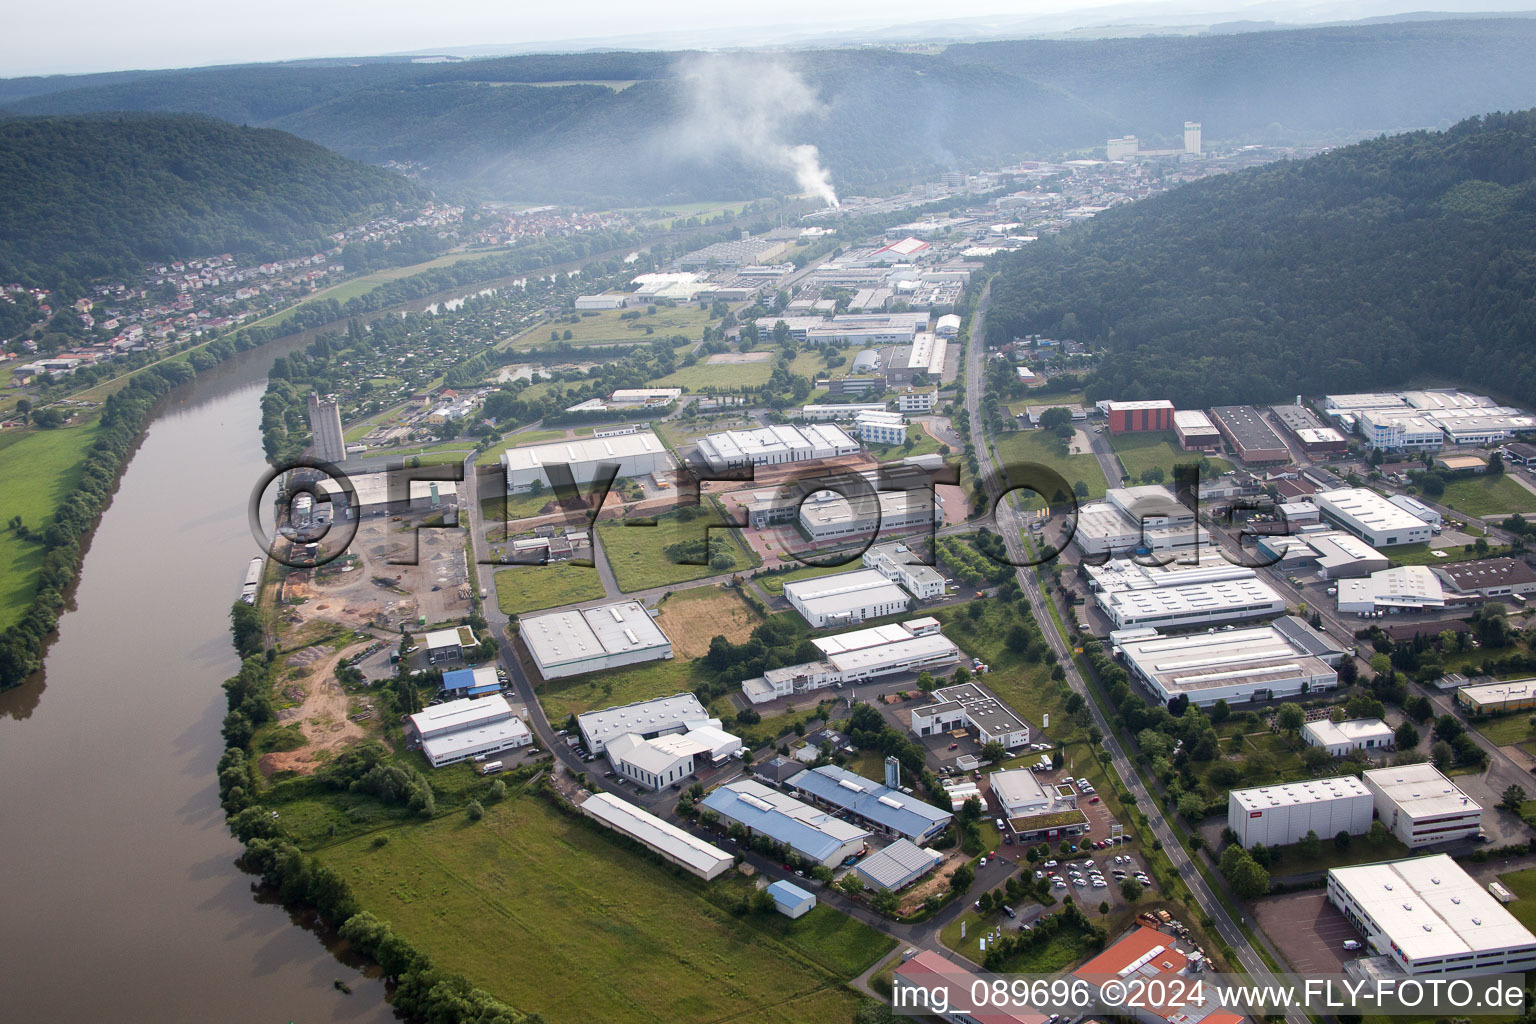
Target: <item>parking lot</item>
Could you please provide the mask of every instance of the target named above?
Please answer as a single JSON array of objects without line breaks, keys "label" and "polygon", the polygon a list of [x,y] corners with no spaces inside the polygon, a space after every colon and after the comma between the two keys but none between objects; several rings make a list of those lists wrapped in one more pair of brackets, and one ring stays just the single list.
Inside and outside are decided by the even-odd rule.
[{"label": "parking lot", "polygon": [[1260,924],[1298,974],[1341,974],[1344,962],[1360,954],[1344,950],[1343,943],[1351,940],[1359,941],[1361,936],[1338,909],[1331,905],[1322,891],[1308,891],[1263,900],[1257,905],[1256,914]]}]

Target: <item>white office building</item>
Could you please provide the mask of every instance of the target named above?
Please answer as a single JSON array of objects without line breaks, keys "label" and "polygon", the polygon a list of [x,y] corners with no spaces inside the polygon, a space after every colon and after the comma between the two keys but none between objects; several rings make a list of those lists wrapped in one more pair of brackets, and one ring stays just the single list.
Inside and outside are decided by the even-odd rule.
[{"label": "white office building", "polygon": [[501,457],[509,492],[523,492],[532,487],[536,480],[547,489],[556,481],[549,475],[552,467],[567,465],[574,484],[584,487],[606,471],[603,466],[617,466],[617,477],[633,479],[668,472],[675,465],[660,440],[648,430],[614,436],[571,439],[508,449]]},{"label": "white office building", "polygon": [[840,683],[852,683],[897,673],[940,669],[959,661],[960,649],[938,632],[938,623],[933,618],[923,618],[812,639],[822,656],[817,661],[769,669],[763,676],[742,681],[742,692],[755,704]]},{"label": "white office building", "polygon": [[617,774],[649,789],[658,790],[682,781],[702,768],[722,763],[743,748],[739,738],[722,730],[718,718],[688,723],[686,732],[645,737],[636,731],[605,740],[604,751]]},{"label": "white office building", "polygon": [[866,444],[890,445],[903,443],[907,436],[907,425],[906,418],[898,412],[882,411],[878,412],[868,411],[857,414],[855,421],[855,428],[860,440]]},{"label": "white office building", "polygon": [[773,465],[838,457],[858,453],[860,445],[840,428],[830,423],[803,423],[799,425],[775,424],[753,429],[728,431],[709,435],[700,439],[697,446],[698,454],[715,472],[750,466]]},{"label": "white office building", "polygon": [[1232,564],[1211,551],[1196,564],[1146,565],[1126,559],[1115,559],[1098,566],[1086,566],[1097,602],[1119,630],[1143,626],[1161,628],[1219,624],[1283,613],[1286,607],[1283,597],[1259,579],[1254,569]]},{"label": "white office building", "polygon": [[930,412],[936,407],[937,387],[930,385],[923,387],[908,387],[896,393],[895,399],[898,411],[905,413],[916,412]]},{"label": "white office building", "polygon": [[1155,632],[1113,638],[1130,677],[1144,685],[1163,704],[1181,695],[1197,706],[1208,707],[1223,699],[1229,703],[1300,696],[1336,688],[1340,648],[1304,622],[1289,615],[1273,623],[1255,627],[1164,636]]},{"label": "white office building", "polygon": [[913,710],[910,729],[918,736],[939,735],[959,730],[974,731],[979,745],[998,741],[1008,751],[1029,745],[1031,728],[1018,714],[979,683],[968,682],[939,688],[933,694],[933,703]]},{"label": "white office building", "polygon": [[644,607],[634,600],[583,609],[553,612],[523,617],[519,623],[519,635],[544,679],[559,678],[673,657],[672,644]]},{"label": "white office building", "polygon": [[410,716],[407,733],[419,741],[423,753],[434,768],[531,744],[533,739],[529,730],[500,694],[448,701]]},{"label": "white office building", "polygon": [[671,696],[583,713],[577,717],[578,728],[588,751],[595,755],[603,753],[609,741],[632,733],[644,739],[685,732],[698,725],[713,722],[718,725],[718,720],[713,720],[693,693],[679,693]]},{"label": "white office building", "polygon": [[1482,827],[1482,808],[1430,763],[1382,768],[1365,772],[1363,778],[1374,798],[1377,817],[1410,849],[1477,836]]},{"label": "white office building", "polygon": [[1330,869],[1327,882],[1327,898],[1361,931],[1371,952],[1390,959],[1401,972],[1412,976],[1520,974],[1536,968],[1536,937],[1477,881],[1446,854],[1390,862]]},{"label": "white office building", "polygon": [[1339,722],[1323,719],[1306,723],[1302,731],[1303,738],[1309,745],[1322,748],[1335,757],[1343,756],[1353,751],[1363,751],[1374,755],[1394,746],[1395,741],[1393,728],[1380,719],[1373,718]]},{"label": "white office building", "polygon": [[887,410],[883,403],[850,403],[848,404],[809,404],[801,408],[800,417],[804,422],[822,422],[832,420],[852,420],[862,412],[882,412]]},{"label": "white office building", "polygon": [[1227,824],[1238,835],[1240,844],[1246,848],[1260,842],[1266,846],[1283,846],[1299,842],[1310,830],[1323,840],[1330,840],[1341,832],[1359,836],[1368,832],[1373,820],[1373,796],[1360,780],[1351,775],[1279,785],[1230,791]]},{"label": "white office building", "polygon": [[799,524],[808,537],[817,542],[874,534],[888,534],[919,527],[928,527],[943,524],[944,512],[942,502],[934,488],[878,491],[849,498],[834,490],[824,490],[813,493],[799,505]]},{"label": "white office building", "polygon": [[849,572],[791,582],[784,586],[784,595],[813,628],[820,628],[859,623],[869,619],[903,613],[909,610],[912,599],[899,585],[874,569],[861,569]]},{"label": "white office building", "polygon": [[706,880],[713,880],[731,867],[735,859],[732,855],[633,804],[607,793],[598,793],[590,796],[580,805],[583,813],[606,826],[632,839],[671,862]]},{"label": "white office building", "polygon": [[917,556],[901,543],[873,545],[865,551],[862,557],[863,564],[906,589],[912,596],[920,601],[933,600],[945,596],[945,578],[934,568],[919,561]]},{"label": "white office building", "polygon": [[1312,498],[1325,518],[1377,548],[1408,544],[1427,543],[1433,535],[1430,524],[1394,504],[1375,492],[1365,488],[1345,488],[1317,492]]}]

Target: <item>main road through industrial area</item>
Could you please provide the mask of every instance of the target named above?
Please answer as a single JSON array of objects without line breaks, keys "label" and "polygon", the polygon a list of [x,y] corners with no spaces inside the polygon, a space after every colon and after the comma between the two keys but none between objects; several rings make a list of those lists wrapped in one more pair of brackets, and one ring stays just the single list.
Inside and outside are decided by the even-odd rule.
[{"label": "main road through industrial area", "polygon": [[[1114,729],[1101,711],[1078,668],[1066,639],[1062,637],[1046,606],[1048,600],[1032,567],[1026,567],[1027,556],[1022,538],[1023,519],[1009,501],[999,501],[1007,487],[992,453],[992,445],[981,410],[981,395],[985,380],[985,317],[990,297],[990,287],[982,294],[971,321],[966,350],[965,403],[972,441],[976,444],[983,484],[989,501],[994,504],[994,529],[1000,534],[1014,563],[1021,566],[1016,573],[1044,635],[1065,671],[1068,684],[1086,699],[1094,722],[1104,736],[1103,745],[1110,755],[1114,769],[1138,806],[1148,808],[1150,824],[1163,849],[1190,888],[1203,913],[1214,921],[1217,934],[1234,950],[1240,966],[1260,984],[1275,984],[1274,976],[1189,857],[1174,830],[1170,828],[1119,741]],[[1305,1024],[1309,1018],[1300,1009],[1291,1008],[1285,1017],[1292,1024]],[[1106,474],[1112,483],[1118,477]]]}]

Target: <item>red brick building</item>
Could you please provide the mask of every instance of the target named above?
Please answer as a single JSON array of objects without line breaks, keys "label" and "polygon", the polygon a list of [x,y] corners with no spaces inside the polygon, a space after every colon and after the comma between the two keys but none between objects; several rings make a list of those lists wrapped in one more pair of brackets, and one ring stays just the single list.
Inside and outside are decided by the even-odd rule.
[{"label": "red brick building", "polygon": [[1174,429],[1174,406],[1171,401],[1163,400],[1108,402],[1107,409],[1111,433],[1170,431]]}]

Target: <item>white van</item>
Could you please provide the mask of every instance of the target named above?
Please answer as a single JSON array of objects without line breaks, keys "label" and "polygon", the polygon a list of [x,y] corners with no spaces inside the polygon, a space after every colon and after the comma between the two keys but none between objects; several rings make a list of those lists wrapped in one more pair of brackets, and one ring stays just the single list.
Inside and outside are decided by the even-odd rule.
[{"label": "white van", "polygon": [[1348,940],[1343,943],[1343,948],[1347,951],[1356,951],[1362,948],[1361,942],[1354,940]]},{"label": "white van", "polygon": [[489,775],[503,771],[503,762],[499,760],[484,763],[480,768],[481,775]]}]

